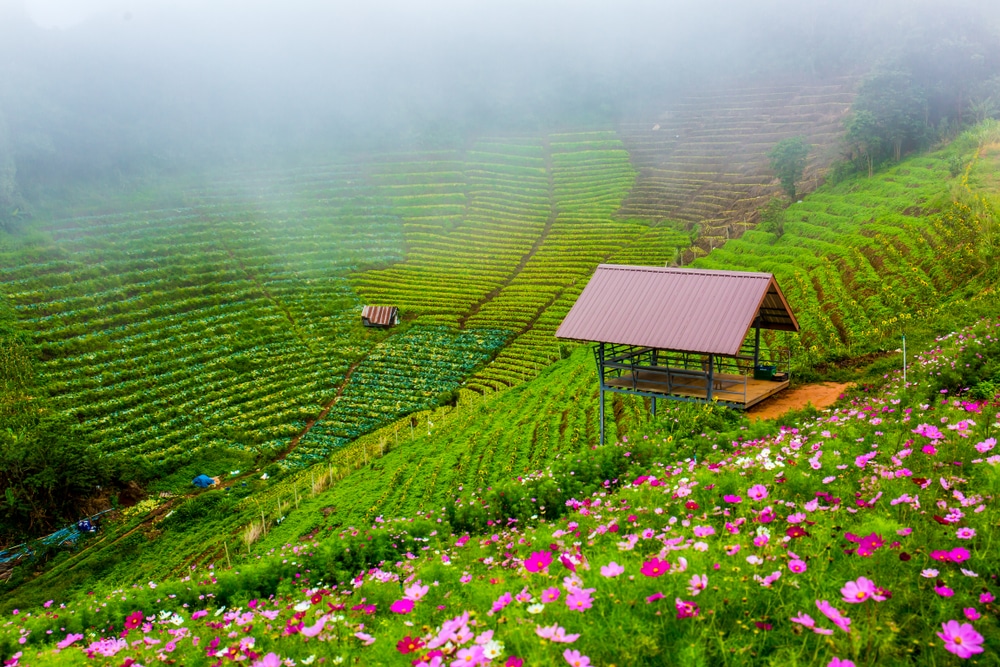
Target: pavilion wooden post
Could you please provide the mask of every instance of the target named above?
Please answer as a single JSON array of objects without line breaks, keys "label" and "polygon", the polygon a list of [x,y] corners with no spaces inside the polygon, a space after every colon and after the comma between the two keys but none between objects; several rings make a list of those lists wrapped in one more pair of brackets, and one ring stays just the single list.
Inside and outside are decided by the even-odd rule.
[{"label": "pavilion wooden post", "polygon": [[713,363],[714,355],[709,354],[708,357],[707,398],[708,401],[712,401],[713,397],[714,373],[714,365]]},{"label": "pavilion wooden post", "polygon": [[599,402],[600,424],[600,445],[605,445],[605,382],[604,371],[605,349],[605,344],[601,342],[597,351],[597,360],[599,379]]},{"label": "pavilion wooden post", "polygon": [[[654,420],[656,419],[657,399],[654,395],[651,398],[651,408],[652,416]],[[652,352],[652,365],[655,367],[658,363],[658,350],[654,348]]]},{"label": "pavilion wooden post", "polygon": [[760,341],[760,319],[759,317],[754,320],[755,332],[755,336],[754,357],[753,362],[755,372],[759,363]]}]

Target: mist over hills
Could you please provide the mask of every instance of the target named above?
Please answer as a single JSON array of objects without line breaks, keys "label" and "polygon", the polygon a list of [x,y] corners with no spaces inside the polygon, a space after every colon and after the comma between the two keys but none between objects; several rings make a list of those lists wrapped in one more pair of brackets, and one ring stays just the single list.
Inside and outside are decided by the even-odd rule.
[{"label": "mist over hills", "polygon": [[[462,147],[479,134],[586,126],[651,113],[682,93],[716,81],[791,72],[820,77],[865,71],[915,40],[927,40],[932,32],[982,50],[988,15],[998,13],[991,3],[892,2],[876,3],[708,2],[694,10],[675,3],[475,3],[441,2],[417,5],[389,2],[351,6],[314,3],[124,3],[65,29],[40,29],[19,2],[9,0],[0,16],[0,174],[0,193],[8,203],[28,203],[47,187],[105,179],[126,179],[174,167],[188,168],[222,160],[290,156],[295,160],[316,152]],[[990,53],[979,53],[981,65],[989,65]]]}]

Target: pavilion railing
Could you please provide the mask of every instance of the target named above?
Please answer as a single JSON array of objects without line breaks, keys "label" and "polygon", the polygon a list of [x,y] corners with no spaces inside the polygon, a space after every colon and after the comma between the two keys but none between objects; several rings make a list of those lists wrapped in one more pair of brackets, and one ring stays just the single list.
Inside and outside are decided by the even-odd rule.
[{"label": "pavilion railing", "polygon": [[624,345],[600,344],[593,348],[602,387],[612,390],[624,390],[646,395],[682,395],[698,400],[715,400],[746,404],[748,379],[760,376],[762,366],[770,377],[780,368],[787,372],[788,358],[780,359],[771,355],[759,356],[755,366],[752,346],[749,355],[743,352],[735,356],[712,355]]}]

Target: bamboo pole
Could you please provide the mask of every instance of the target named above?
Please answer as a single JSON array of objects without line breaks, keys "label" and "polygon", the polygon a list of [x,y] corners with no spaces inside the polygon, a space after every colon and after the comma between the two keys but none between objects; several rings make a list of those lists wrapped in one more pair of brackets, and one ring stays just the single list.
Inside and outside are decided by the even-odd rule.
[{"label": "bamboo pole", "polygon": [[230,570],[232,568],[231,563],[230,556],[228,548],[228,542],[224,541],[225,552],[227,561],[227,565]]}]

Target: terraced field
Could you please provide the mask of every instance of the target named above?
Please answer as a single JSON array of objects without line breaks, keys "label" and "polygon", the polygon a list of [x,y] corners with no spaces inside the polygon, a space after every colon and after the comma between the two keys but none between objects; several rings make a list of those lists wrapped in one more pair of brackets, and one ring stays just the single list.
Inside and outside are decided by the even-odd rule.
[{"label": "terraced field", "polygon": [[[489,330],[506,329],[516,336],[495,360],[466,385],[477,393],[507,388],[534,376],[562,354],[553,333],[597,264],[617,256],[622,262],[670,262],[691,244],[688,234],[666,225],[652,229],[646,221],[618,219],[615,214],[635,181],[623,143],[612,130],[548,135],[543,141],[511,140],[483,140],[465,155],[462,163],[429,161],[405,163],[373,176],[397,214],[404,216],[408,244],[407,261],[387,269],[365,272],[352,279],[360,294],[370,301],[397,305],[422,320]],[[449,202],[464,180],[468,194],[463,216],[455,199],[450,209],[441,209],[447,196]],[[450,185],[422,195],[425,208],[413,208],[411,197],[445,181]],[[395,195],[406,181],[405,195]]]},{"label": "terraced field", "polygon": [[[361,328],[357,315],[360,304],[346,277],[353,270],[401,261],[404,249],[403,222],[373,200],[359,168],[336,165],[309,169],[243,172],[184,192],[184,207],[62,219],[41,226],[52,240],[29,249],[8,246],[0,257],[0,284],[21,325],[36,341],[42,383],[47,386],[56,407],[91,425],[104,450],[143,457],[156,464],[170,464],[209,446],[268,453],[280,450],[341,391],[348,370],[387,337],[385,333]],[[402,405],[423,407],[458,381],[444,368],[467,363],[467,349],[421,347],[408,338],[406,351],[416,363],[433,358],[439,366],[425,365],[421,386],[393,387],[394,396]],[[354,429],[366,429],[371,423],[360,418]]]},{"label": "terraced field", "polygon": [[[859,179],[813,194],[785,211],[782,235],[755,229],[694,262],[695,267],[774,272],[793,306],[803,330],[799,350],[807,354],[818,351],[831,355],[869,352],[891,340],[893,348],[910,320],[932,318],[945,321],[952,316],[935,305],[954,297],[957,289],[995,269],[982,243],[988,239],[993,214],[988,210],[971,208],[964,200],[981,194],[975,180],[997,168],[973,153],[965,153],[966,171],[953,177],[948,164],[956,157],[954,149],[914,158],[871,179]],[[967,193],[953,201],[954,191]]]},{"label": "terraced field", "polygon": [[623,123],[618,129],[638,172],[636,185],[618,212],[619,216],[674,221],[700,226],[699,255],[721,245],[757,223],[757,210],[781,191],[768,168],[767,151],[782,138],[803,135],[813,147],[800,190],[807,193],[818,185],[821,171],[838,157],[837,143],[843,132],[843,120],[852,102],[857,78],[847,77],[827,81],[756,84],[723,87],[689,95],[658,115]]}]

